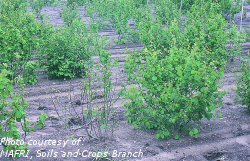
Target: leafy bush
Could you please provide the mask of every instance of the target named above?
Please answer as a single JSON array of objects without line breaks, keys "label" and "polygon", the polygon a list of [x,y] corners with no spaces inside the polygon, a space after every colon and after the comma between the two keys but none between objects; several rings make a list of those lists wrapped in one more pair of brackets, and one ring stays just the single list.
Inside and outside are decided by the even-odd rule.
[{"label": "leafy bush", "polygon": [[84,76],[85,72],[86,64],[88,60],[93,53],[91,52],[90,47],[91,41],[89,41],[90,35],[87,34],[85,25],[82,22],[75,20],[72,25],[73,26],[61,28],[52,33],[47,45],[45,53],[46,53],[48,75],[53,78],[71,78]]},{"label": "leafy bush", "polygon": [[180,41],[177,41],[177,38],[180,38],[181,34],[180,29],[178,26],[178,21],[174,20],[171,22],[170,26],[167,27],[167,26],[162,27],[161,23],[158,23],[152,20],[149,19],[151,18],[145,18],[147,19],[143,19],[138,23],[139,33],[139,38],[141,42],[143,42],[147,48],[151,48],[162,51],[162,54],[167,54],[169,49],[171,48],[171,44],[173,41],[181,43]]},{"label": "leafy bush", "polygon": [[[231,14],[233,15],[239,12],[241,8],[242,2],[242,0],[224,0],[218,1],[214,0],[214,2],[216,2],[221,6],[222,12],[222,13],[227,14]],[[233,19],[233,16],[232,17]]]},{"label": "leafy bush", "polygon": [[[210,66],[203,63],[202,56],[203,53],[198,52],[195,48],[190,51],[180,48],[173,47],[170,51],[169,55],[163,59],[159,56],[162,54],[157,51],[145,51],[143,58],[138,55],[136,55],[130,59],[127,64],[127,71],[129,71],[130,77],[137,82],[139,88],[132,88],[127,90],[127,97],[132,101],[126,105],[128,119],[133,125],[149,129],[157,129],[157,138],[167,138],[180,130],[185,129],[187,123],[199,121],[204,117],[210,119],[213,115],[215,111],[221,104],[222,93],[218,91],[218,80],[221,76],[221,73],[214,70],[213,65]],[[142,59],[145,63],[140,63]]]},{"label": "leafy bush", "polygon": [[[240,10],[240,6],[242,1],[240,0],[207,0],[206,3],[215,3],[219,5],[222,12],[222,13],[227,14],[235,14],[239,12]],[[204,4],[203,2],[205,1],[201,0],[171,0],[176,4],[178,4],[179,8],[185,11],[189,11],[192,7],[194,5],[200,4],[200,8],[203,8],[202,4]]]},{"label": "leafy bush", "polygon": [[250,59],[247,59],[243,64],[241,70],[242,68],[241,72],[242,70],[242,76],[240,78],[239,83],[238,81],[237,91],[239,95],[241,98],[242,104],[247,106],[250,112],[250,69],[249,71],[250,67]]},{"label": "leafy bush", "polygon": [[95,19],[97,17],[107,22],[109,22],[108,25],[112,24],[113,26],[116,30],[118,34],[122,34],[123,35],[119,37],[119,41],[121,41],[122,37],[131,40],[130,39],[132,38],[128,36],[130,35],[132,31],[131,30],[128,22],[135,16],[137,6],[140,6],[139,2],[137,3],[133,0],[105,0],[101,1],[95,0],[89,0],[87,7],[88,14]]},{"label": "leafy bush", "polygon": [[229,56],[225,47],[229,40],[229,35],[224,33],[227,28],[227,24],[220,12],[219,6],[214,3],[203,3],[203,7],[201,9],[200,5],[194,5],[187,15],[187,19],[185,31],[185,40],[188,40],[186,46],[194,46],[194,45],[198,47],[200,51],[212,51],[209,56],[204,52],[204,61],[208,62],[208,63],[212,62],[216,63],[218,67],[224,66],[227,61]]},{"label": "leafy bush", "polygon": [[27,62],[24,67],[23,77],[23,81],[27,83],[28,84],[36,84],[37,82],[37,77],[35,71],[38,67],[38,65],[34,62]]},{"label": "leafy bush", "polygon": [[180,17],[180,13],[177,5],[171,0],[161,1],[163,0],[156,0],[155,2],[155,6],[157,18],[162,24],[168,24],[173,20],[179,17]]},{"label": "leafy bush", "polygon": [[[0,2],[3,8],[1,8],[3,12],[0,13],[0,42],[1,40],[0,49],[0,53],[1,57],[0,62],[0,68],[6,68],[13,72],[13,78],[24,75],[30,78],[25,80],[30,80],[25,83],[35,83],[36,77],[34,72],[35,68],[30,68],[30,64],[32,59],[36,57],[36,53],[39,51],[41,43],[42,43],[44,34],[46,31],[45,27],[41,23],[37,22],[34,16],[27,13],[26,8],[21,6],[25,6],[20,0],[16,0],[10,1],[4,0]],[[19,1],[22,4],[18,4]]]},{"label": "leafy bush", "polygon": [[[221,106],[223,93],[218,90],[220,77],[222,77],[225,65],[229,57],[226,46],[230,39],[237,39],[238,33],[230,34],[227,33],[227,24],[223,16],[219,5],[215,3],[209,3],[204,2],[193,5],[187,15],[185,22],[176,21],[174,17],[167,25],[163,25],[151,18],[145,14],[139,22],[140,39],[144,42],[147,48],[143,53],[129,57],[126,66],[128,77],[135,86],[135,88],[127,89],[125,95],[131,102],[126,105],[128,121],[134,125],[143,128],[157,130],[157,138],[166,138],[175,135],[179,138],[178,132],[188,130],[191,137],[198,137],[199,131],[195,128],[190,128],[186,125],[199,122],[203,118],[211,119],[215,114],[216,109]],[[200,7],[201,3],[203,7]]]},{"label": "leafy bush", "polygon": [[[39,130],[40,129],[44,127],[47,119],[47,115],[46,114],[42,114],[39,118],[38,122],[37,123],[33,123],[29,122],[27,116],[26,111],[29,105],[27,101],[25,101],[23,96],[22,89],[23,87],[22,82],[17,81],[14,89],[14,83],[12,80],[8,79],[8,76],[12,73],[4,69],[3,68],[0,72],[0,114],[1,112],[0,119],[0,139],[5,138],[7,138],[15,140],[22,140],[23,138],[22,139],[21,128],[25,135],[26,137],[27,132],[33,132],[38,129],[33,126],[37,126]],[[2,144],[5,150],[27,150],[28,148],[27,144],[23,145],[11,145],[3,143]],[[20,89],[16,92],[17,91],[16,87]],[[16,156],[14,157],[18,157],[20,156]]]},{"label": "leafy bush", "polygon": [[77,19],[80,20],[80,14],[78,10],[77,11],[77,6],[74,2],[73,4],[69,5],[63,9],[63,12],[61,14],[64,21],[67,26],[70,26],[73,22],[73,21]]},{"label": "leafy bush", "polygon": [[39,117],[37,124],[37,128],[40,129],[44,128],[45,127],[45,123],[48,118],[48,115],[46,113],[42,113]]},{"label": "leafy bush", "polygon": [[[239,33],[237,27],[232,24],[230,29],[227,28],[227,23],[223,17],[220,6],[216,3],[203,3],[202,8],[198,5],[194,5],[191,9],[187,14],[187,19],[185,27],[185,37],[184,39],[188,40],[186,44],[187,47],[194,46],[198,47],[200,51],[212,51],[211,55],[204,54],[204,60],[209,63],[213,61],[218,68],[223,68],[225,64],[229,58],[240,54],[241,52],[240,48],[238,44],[244,42],[243,34]],[[230,53],[225,47],[227,44],[231,44]]]},{"label": "leafy bush", "polygon": [[[6,77],[10,74],[10,73],[5,70],[2,70],[0,74],[0,113],[1,111],[0,120],[0,138],[6,137],[11,138],[15,139],[13,140],[19,139],[21,138],[21,134],[19,131],[18,127],[18,123],[20,123],[25,124],[26,112],[27,106],[28,108],[28,102],[24,101],[23,97],[19,95],[14,92],[13,82]],[[5,148],[10,149],[23,149],[26,147],[20,146],[22,147],[18,147],[17,145],[14,145],[10,146],[5,146]]]},{"label": "leafy bush", "polygon": [[27,6],[26,0],[10,0],[12,1],[6,0],[1,0],[0,3],[0,14],[1,16],[11,14],[11,13],[16,11],[21,12],[25,12],[25,10]]}]

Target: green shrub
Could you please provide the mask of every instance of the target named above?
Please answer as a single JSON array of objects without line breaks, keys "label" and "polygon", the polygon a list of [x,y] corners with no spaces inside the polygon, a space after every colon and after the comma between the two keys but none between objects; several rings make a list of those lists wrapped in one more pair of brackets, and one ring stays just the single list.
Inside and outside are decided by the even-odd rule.
[{"label": "green shrub", "polygon": [[[39,118],[38,122],[37,123],[33,123],[29,122],[27,116],[26,111],[29,105],[27,101],[26,102],[23,96],[23,87],[22,80],[18,80],[15,85],[12,80],[8,79],[9,75],[12,73],[4,69],[3,68],[0,72],[0,114],[1,112],[0,119],[0,141],[2,138],[6,138],[14,140],[23,140],[23,136],[21,132],[21,131],[25,133],[25,138],[28,132],[33,132],[38,129],[45,127],[45,123],[47,119],[47,115],[46,114],[42,114]],[[3,142],[2,143],[3,148],[4,146],[4,150],[28,150],[28,146],[26,144],[22,145],[11,145],[7,143]],[[17,156],[13,156],[16,157],[20,157],[18,154]]]},{"label": "green shrub", "polygon": [[140,54],[136,54],[128,59],[126,66],[128,77],[136,86],[126,90],[125,95],[131,102],[126,105],[128,121],[134,125],[143,128],[157,130],[157,138],[167,138],[175,135],[179,139],[179,131],[189,131],[190,136],[194,137],[198,137],[199,132],[197,128],[188,127],[204,118],[210,119],[215,115],[216,109],[222,105],[222,99],[223,93],[219,91],[219,81],[223,74],[225,65],[228,60],[230,55],[227,53],[226,44],[229,43],[229,39],[237,39],[238,34],[227,33],[227,23],[223,17],[219,5],[215,3],[210,3],[202,2],[202,9],[199,4],[192,6],[186,17],[185,23],[181,23],[174,19],[167,25],[163,25],[151,19],[149,15],[145,15],[139,23],[140,38],[145,44],[147,49]]},{"label": "green shrub", "polygon": [[187,20],[185,29],[185,34],[184,38],[187,46],[197,46],[200,51],[212,51],[208,56],[206,52],[204,52],[204,61],[208,62],[208,63],[212,62],[216,63],[218,67],[223,67],[227,61],[229,57],[229,55],[225,46],[229,41],[229,35],[225,33],[227,29],[227,24],[221,13],[218,5],[214,3],[202,3],[202,8],[198,5],[194,5],[191,9],[187,14]]},{"label": "green shrub", "polygon": [[77,19],[80,20],[80,14],[78,10],[77,9],[77,5],[74,3],[64,8],[62,13],[61,14],[65,24],[68,26],[70,26],[73,22],[73,21]]},{"label": "green shrub", "polygon": [[[35,68],[30,68],[29,62],[36,57],[40,48],[44,37],[44,33],[47,32],[43,24],[36,21],[35,17],[27,12],[25,7],[21,7],[22,5],[26,6],[23,3],[17,4],[20,0],[16,0],[10,1],[4,0],[0,2],[3,7],[2,10],[6,12],[0,12],[0,42],[1,40],[0,49],[0,57],[1,55],[0,64],[0,68],[6,68],[13,72],[12,78],[24,75],[30,77],[25,80],[31,80],[25,83],[35,83],[36,79],[35,72],[34,73]],[[15,8],[15,10],[11,10]],[[15,7],[13,6],[18,5]]]},{"label": "green shrub", "polygon": [[250,69],[249,71],[250,67],[250,59],[248,58],[243,64],[241,69],[242,73],[242,77],[241,75],[239,82],[238,83],[237,90],[238,94],[241,98],[242,104],[246,106],[249,110],[250,113]]},{"label": "green shrub", "polygon": [[[241,7],[242,3],[242,0],[224,0],[218,1],[214,0],[213,2],[217,2],[221,7],[222,13],[227,14],[231,14],[233,15],[240,12]],[[232,17],[233,19],[233,16]]]},{"label": "green shrub", "polygon": [[[5,138],[3,137],[11,138],[15,140],[17,139],[21,139],[22,135],[19,131],[18,124],[22,123],[22,125],[26,124],[26,110],[28,106],[28,103],[24,100],[22,96],[15,93],[14,91],[13,82],[6,77],[10,74],[10,73],[5,70],[2,70],[0,74],[0,113],[1,111],[0,120],[0,138]],[[4,145],[6,149],[24,149],[27,147],[14,145],[9,146]]]},{"label": "green shrub", "polygon": [[10,14],[16,11],[21,12],[25,12],[25,10],[27,6],[27,1],[25,0],[1,0],[0,3],[0,14],[1,16]]},{"label": "green shrub", "polygon": [[52,33],[50,37],[45,51],[47,60],[47,68],[49,77],[56,78],[71,78],[84,76],[85,72],[86,64],[90,57],[93,53],[91,52],[90,47],[91,41],[89,41],[89,36],[86,32],[86,27],[82,22],[75,20],[72,25],[73,26],[61,28]]},{"label": "green shrub", "polygon": [[46,113],[42,113],[39,117],[38,121],[37,122],[37,128],[39,129],[43,129],[45,127],[45,123],[48,118],[48,115]]},{"label": "green shrub", "polygon": [[37,82],[37,76],[35,72],[35,71],[38,67],[39,66],[35,63],[37,62],[27,62],[25,65],[23,75],[23,79],[25,83],[30,84],[36,84]]},{"label": "green shrub", "polygon": [[143,42],[147,48],[151,48],[162,51],[161,55],[162,54],[167,55],[172,43],[174,42],[177,43],[181,43],[183,42],[177,40],[180,39],[182,34],[181,34],[180,30],[178,21],[174,20],[169,24],[171,25],[167,27],[167,26],[162,27],[161,23],[155,22],[149,19],[144,19],[140,21],[138,25],[139,29],[139,38],[141,42]]},{"label": "green shrub", "polygon": [[204,7],[201,5],[205,3],[202,2],[211,3],[215,3],[219,5],[221,10],[223,14],[235,14],[239,12],[240,10],[241,2],[243,1],[239,0],[205,0],[207,1],[199,0],[171,0],[176,4],[178,4],[179,8],[185,11],[187,11],[191,9],[193,5],[195,5],[200,4],[200,8]]},{"label": "green shrub", "polygon": [[[222,14],[220,7],[217,3],[203,3],[202,8],[198,5],[194,5],[191,10],[187,12],[187,17],[184,35],[185,33],[186,47],[194,46],[198,47],[200,51],[212,51],[209,56],[204,52],[204,61],[209,63],[214,62],[218,69],[222,67],[223,69],[229,58],[240,54],[241,52],[239,45],[241,43],[244,41],[243,34],[240,33],[235,25],[231,25],[231,29],[228,29],[228,25]],[[230,51],[225,47],[227,44],[231,44]]]},{"label": "green shrub", "polygon": [[178,6],[173,2],[171,1],[173,0],[166,0],[164,1],[160,0],[156,0],[155,3],[155,7],[157,18],[161,23],[162,24],[168,24],[173,20],[178,18],[179,16],[180,18],[180,14]]},{"label": "green shrub", "polygon": [[[198,52],[195,48],[190,51],[184,49],[173,47],[170,51],[169,56],[163,58],[159,57],[161,53],[154,51],[144,51],[143,56],[137,55],[128,60],[127,68],[130,78],[136,81],[139,87],[132,88],[127,90],[127,97],[132,101],[126,105],[128,121],[135,126],[137,126],[148,129],[157,129],[157,138],[167,138],[183,130],[189,122],[196,122],[204,118],[210,119],[214,115],[216,108],[220,107],[221,103],[222,93],[218,91],[218,81],[222,74],[214,69],[213,65],[207,65],[203,63],[202,56],[203,53]],[[145,63],[140,63],[142,59]]]},{"label": "green shrub", "polygon": [[[136,9],[140,6],[139,2],[137,3],[133,0],[102,0],[104,1],[95,0],[89,1],[88,4],[86,8],[87,8],[88,13],[93,19],[100,18],[106,22],[108,22],[109,23],[105,24],[110,26],[110,22],[116,30],[118,34],[122,34],[122,38],[120,35],[119,39],[120,43],[122,40],[121,38],[129,39],[131,41],[135,41],[131,37],[130,35],[132,31],[131,30],[129,24],[129,20],[135,17]],[[107,27],[103,25],[102,27]]]}]

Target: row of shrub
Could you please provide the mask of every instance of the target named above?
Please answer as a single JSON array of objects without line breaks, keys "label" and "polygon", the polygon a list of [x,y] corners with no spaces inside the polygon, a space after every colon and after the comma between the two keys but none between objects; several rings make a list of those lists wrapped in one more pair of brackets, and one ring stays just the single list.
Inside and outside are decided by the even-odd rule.
[{"label": "row of shrub", "polygon": [[4,0],[0,2],[1,6],[0,19],[0,42],[1,40],[0,49],[1,58],[0,61],[0,69],[5,68],[13,72],[12,77],[13,79],[21,75],[25,75],[24,79],[28,83],[34,83],[36,79],[34,75],[34,70],[36,63],[32,61],[35,55],[34,51],[39,49],[43,42],[44,35],[46,34],[46,31],[42,24],[36,21],[34,15],[30,14],[25,10],[27,10],[27,6],[24,0],[20,0],[10,1]]},{"label": "row of shrub", "polygon": [[[0,138],[10,138],[14,140],[21,139],[28,133],[44,127],[45,122],[47,118],[47,114],[42,114],[39,118],[37,123],[32,123],[28,120],[26,111],[29,105],[27,101],[24,98],[23,88],[25,85],[38,82],[37,81],[35,70],[39,68],[39,62],[34,58],[39,56],[40,51],[45,44],[48,35],[47,28],[41,23],[36,20],[36,16],[27,11],[27,1],[23,0],[1,0],[0,3],[0,76],[0,114],[1,112],[0,121]],[[9,145],[2,143],[4,150],[27,150],[27,145]],[[21,132],[23,129],[24,135]]]},{"label": "row of shrub", "polygon": [[[80,20],[79,16],[75,16],[71,11],[77,12],[75,7],[68,7],[64,9],[63,17],[68,25],[60,28],[54,27],[48,24],[41,14],[41,9],[50,1],[32,1],[31,5],[35,14],[26,10],[30,3],[25,0],[1,0],[0,3],[0,86],[0,139],[6,137],[14,139],[22,139],[24,135],[20,133],[22,129],[25,135],[28,133],[44,127],[47,116],[45,113],[41,114],[37,123],[29,123],[26,111],[29,105],[24,98],[23,87],[29,84],[33,84],[37,83],[36,71],[43,68],[51,78],[67,78],[80,77],[85,75],[85,71],[86,65],[92,54],[95,53],[98,41],[96,32],[88,32],[85,24]],[[5,150],[27,150],[27,146],[8,145],[2,144]]]},{"label": "row of shrub", "polygon": [[[91,30],[87,31],[86,25],[81,22],[79,13],[77,10],[77,4],[81,5],[85,4],[89,14],[96,19],[96,13],[100,16],[102,20],[111,22],[120,34],[127,38],[133,38],[133,41],[141,41],[148,46],[153,46],[159,49],[167,45],[171,39],[171,35],[166,35],[169,23],[175,19],[180,18],[181,14],[179,8],[179,2],[169,0],[165,1],[158,0],[154,2],[156,13],[157,24],[155,23],[151,15],[151,11],[147,0],[137,1],[132,0],[128,1],[121,0],[117,1],[80,1],[76,0],[67,2],[67,6],[61,14],[66,26],[59,29],[54,28],[45,23],[36,21],[36,17],[42,17],[41,12],[42,7],[54,3],[49,0],[38,1],[34,0],[29,1],[33,10],[36,14],[35,16],[27,11],[27,0],[19,0],[11,1],[3,0],[1,3],[1,31],[0,38],[3,43],[0,47],[0,52],[2,56],[1,62],[1,68],[6,68],[13,71],[13,78],[23,76],[27,84],[33,84],[37,82],[35,70],[41,68],[47,70],[50,77],[57,78],[72,78],[84,75],[84,65],[89,60],[89,55],[94,55],[93,51],[89,50],[90,47],[89,42],[93,42],[97,40],[96,36],[96,29],[100,28],[101,23],[99,22],[91,26]],[[134,20],[139,32],[131,29],[127,22],[132,19]],[[74,29],[77,25],[82,27],[81,34],[72,34]],[[183,1],[183,5],[188,4],[192,5],[194,3]],[[87,32],[95,33],[90,36]],[[165,6],[172,6],[170,10]],[[189,8],[185,6],[186,10]],[[164,27],[161,25],[167,25]]]},{"label": "row of shrub", "polygon": [[[216,109],[222,105],[222,100],[223,92],[219,92],[219,81],[223,75],[225,65],[229,58],[240,54],[239,45],[243,39],[233,24],[228,29],[228,22],[225,15],[233,15],[240,11],[241,2],[237,0],[209,1],[198,1],[188,0],[182,1],[170,0],[164,1],[160,0],[139,2],[132,0],[127,1],[121,0],[102,0],[104,1],[91,0],[86,3],[88,13],[95,19],[101,19],[108,23],[100,25],[100,28],[105,28],[105,25],[113,24],[118,33],[127,38],[132,35],[132,41],[139,41],[145,44],[146,48],[144,52],[135,54],[128,58],[126,65],[129,78],[138,85],[133,88],[127,89],[125,96],[132,101],[126,105],[128,119],[134,126],[149,129],[157,129],[157,138],[167,138],[175,135],[178,138],[180,131],[189,131],[190,135],[197,137],[198,130],[187,125],[197,124],[203,118],[211,119],[215,115]],[[134,20],[136,30],[130,28],[129,23],[130,20]],[[225,46],[230,43],[233,47],[228,50]],[[245,83],[242,87],[246,89]],[[243,76],[244,81],[247,78]]]},{"label": "row of shrub", "polygon": [[37,79],[36,72],[38,69],[42,69],[48,72],[49,77],[54,78],[71,78],[84,76],[85,67],[87,62],[94,53],[95,48],[93,48],[93,44],[97,45],[99,42],[98,35],[93,24],[90,29],[80,20],[80,15],[76,4],[74,3],[64,8],[62,16],[66,25],[62,27],[54,27],[46,23],[46,19],[42,18],[40,22],[35,17],[43,17],[41,14],[41,9],[50,1],[43,1],[37,9],[35,5],[36,1],[31,2],[33,9],[37,15],[27,11],[28,3],[24,0],[16,0],[12,1],[4,0],[0,2],[1,6],[0,19],[0,42],[1,40],[0,49],[1,56],[0,63],[0,68],[12,71],[11,79],[19,77],[23,78],[26,84],[33,84],[37,83]]},{"label": "row of shrub", "polygon": [[[233,15],[236,5],[232,5],[232,1],[217,2],[212,0],[206,1],[191,1],[157,0],[150,4],[146,1],[105,0],[101,2],[96,0],[86,1],[78,3],[79,4],[85,3],[88,11],[94,20],[101,20],[113,24],[119,33],[140,42],[144,43],[146,48],[142,53],[136,53],[129,57],[126,64],[129,79],[136,84],[134,88],[126,89],[125,97],[131,100],[126,106],[128,121],[136,127],[157,130],[157,137],[162,139],[174,136],[179,139],[180,132],[185,131],[194,137],[198,137],[198,129],[194,125],[204,118],[210,119],[215,115],[216,109],[221,106],[223,93],[219,91],[219,80],[223,76],[224,68],[230,56],[238,54],[238,50],[231,48],[229,55],[225,45],[233,42],[235,47],[242,40],[235,27],[228,29],[224,15],[229,9]],[[0,47],[1,58],[0,62],[1,72],[5,69],[13,71],[2,79],[7,80],[22,77],[25,83],[36,83],[36,69],[45,69],[51,78],[70,78],[81,77],[85,75],[87,66],[92,55],[98,54],[99,49],[104,47],[98,36],[98,29],[105,27],[98,21],[88,26],[81,21],[79,16],[77,1],[69,1],[62,14],[65,23],[63,27],[53,27],[42,21],[37,21],[36,17],[42,16],[40,7],[48,3],[41,3],[36,12],[40,16],[35,16],[27,12],[27,4],[25,0],[16,0],[12,1],[4,0],[1,3],[0,18],[0,41],[3,42]],[[249,104],[249,87],[249,75],[246,66],[240,84],[239,92],[243,97],[244,104]],[[131,29],[128,24],[128,20],[134,20],[136,29]]]}]

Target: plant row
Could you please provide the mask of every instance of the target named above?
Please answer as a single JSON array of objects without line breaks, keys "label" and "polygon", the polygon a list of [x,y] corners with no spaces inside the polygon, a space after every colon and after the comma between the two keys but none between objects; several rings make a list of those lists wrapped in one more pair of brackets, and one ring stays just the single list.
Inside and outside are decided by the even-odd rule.
[{"label": "plant row", "polygon": [[[88,63],[93,55],[98,53],[104,45],[101,38],[100,40],[93,24],[89,29],[80,19],[80,15],[77,10],[77,6],[73,5],[65,6],[62,16],[65,22],[65,27],[54,27],[48,24],[45,18],[41,13],[41,10],[45,5],[53,3],[50,1],[32,1],[29,3],[25,0],[2,0],[0,3],[0,87],[0,138],[10,138],[14,140],[21,139],[28,133],[43,128],[48,117],[45,113],[41,114],[38,119],[37,123],[32,123],[28,121],[27,113],[27,109],[29,105],[24,98],[24,87],[29,84],[33,84],[37,83],[37,71],[42,69],[47,72],[49,78],[67,78],[82,77],[87,74]],[[28,146],[8,145],[2,144],[5,150],[27,150]],[[107,52],[102,53],[103,60],[109,60]],[[35,13],[29,12],[27,9],[30,5]],[[108,76],[104,81],[108,82]],[[24,135],[20,132],[23,131]]]},{"label": "plant row", "polygon": [[[241,2],[232,0],[216,1],[211,0],[207,1],[179,0],[166,0],[144,1],[140,2],[132,0],[127,1],[121,0],[91,0],[86,3],[88,13],[95,19],[106,20],[99,27],[103,29],[108,26],[112,25],[125,41],[138,41],[143,43],[146,48],[142,53],[133,53],[127,60],[126,66],[128,77],[135,86],[125,90],[124,95],[131,101],[126,105],[128,121],[136,127],[147,129],[155,129],[157,132],[157,138],[179,137],[181,132],[188,132],[192,137],[197,137],[199,132],[197,125],[201,119],[205,118],[210,119],[216,116],[216,111],[222,104],[223,92],[219,91],[220,86],[219,81],[223,75],[225,66],[229,59],[240,54],[239,45],[244,39],[237,31],[237,27],[233,25],[227,16],[233,18],[235,13],[239,12],[240,8]],[[242,78],[242,95],[247,92],[246,79],[248,74],[244,74]],[[135,28],[131,28],[130,22],[133,21]],[[230,46],[230,49],[226,48],[226,44]]]}]

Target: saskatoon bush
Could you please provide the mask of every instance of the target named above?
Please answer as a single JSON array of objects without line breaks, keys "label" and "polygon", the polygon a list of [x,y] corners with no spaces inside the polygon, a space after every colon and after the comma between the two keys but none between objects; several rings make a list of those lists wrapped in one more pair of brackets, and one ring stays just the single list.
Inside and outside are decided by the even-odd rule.
[{"label": "saskatoon bush", "polygon": [[80,14],[78,10],[77,9],[77,5],[74,3],[70,5],[65,7],[63,10],[63,13],[62,11],[61,15],[65,24],[68,26],[72,25],[73,21],[77,19],[80,20]]},{"label": "saskatoon bush", "polygon": [[4,0],[0,2],[1,7],[0,18],[0,57],[1,55],[0,64],[0,68],[6,68],[12,72],[12,77],[13,79],[19,76],[24,76],[27,84],[32,83],[36,83],[36,77],[34,72],[36,66],[30,66],[33,64],[37,64],[37,62],[30,61],[36,57],[35,53],[38,53],[39,50],[43,41],[44,36],[46,31],[44,25],[36,21],[35,17],[26,11],[25,2],[20,0],[16,0],[10,1]]},{"label": "saskatoon bush", "polygon": [[47,63],[47,68],[49,77],[56,78],[69,78],[80,77],[84,76],[85,72],[86,64],[88,60],[92,54],[92,52],[90,52],[88,34],[86,34],[86,28],[84,24],[78,20],[74,20],[71,26],[69,27],[60,28],[59,30],[55,30],[50,37],[46,48],[47,60],[46,65]]},{"label": "saskatoon bush", "polygon": [[190,11],[187,12],[187,16],[184,24],[179,23],[179,21],[174,20],[167,26],[163,26],[151,19],[150,23],[143,23],[147,20],[140,21],[140,37],[146,45],[147,49],[144,52],[130,56],[127,61],[126,66],[128,77],[135,86],[126,90],[125,96],[131,101],[126,105],[128,121],[135,126],[147,129],[153,129],[157,130],[157,138],[168,138],[172,136],[178,137],[180,131],[188,131],[191,136],[198,137],[198,129],[187,126],[198,122],[204,118],[210,119],[215,115],[216,109],[222,105],[222,99],[223,93],[219,91],[219,81],[223,74],[225,65],[229,57],[227,53],[226,46],[230,39],[238,39],[235,37],[231,37],[226,33],[227,25],[218,4],[203,2],[204,8],[200,8],[199,5],[192,6]]},{"label": "saskatoon bush", "polygon": [[[0,111],[1,115],[0,116],[0,139],[6,137],[11,138],[15,140],[17,139],[21,139],[22,136],[20,132],[19,133],[18,123],[26,124],[25,117],[26,119],[26,110],[28,106],[28,102],[24,101],[23,97],[19,95],[14,92],[13,82],[6,77],[10,74],[10,73],[5,70],[2,70],[0,74]],[[26,147],[24,146],[19,146],[15,145],[7,146],[3,146],[7,149],[23,149]]]},{"label": "saskatoon bush", "polygon": [[[0,114],[1,112],[0,119],[0,140],[3,138],[8,138],[14,140],[23,140],[21,130],[25,133],[25,135],[29,132],[34,132],[35,130],[43,128],[47,119],[48,118],[46,114],[42,114],[37,121],[38,122],[34,124],[28,121],[26,111],[29,105],[27,101],[25,101],[21,88],[17,89],[21,84],[22,88],[24,86],[18,80],[15,85],[14,82],[7,77],[12,73],[4,69],[3,68],[0,72]],[[27,150],[28,146],[26,144],[20,145],[13,145],[2,143],[4,150]],[[18,155],[14,157],[19,157]]]},{"label": "saskatoon bush", "polygon": [[[159,57],[159,51],[145,51],[143,58],[138,55],[128,60],[127,67],[128,71],[138,71],[129,76],[136,81],[139,87],[133,88],[127,90],[127,97],[132,101],[126,105],[128,119],[133,125],[149,129],[158,129],[157,138],[169,138],[173,133],[177,133],[181,130],[185,129],[186,124],[190,122],[195,122],[205,118],[210,119],[213,115],[215,111],[221,104],[222,93],[218,91],[218,80],[221,76],[221,73],[214,70],[213,66],[204,64],[202,60],[202,53],[198,52],[195,48],[190,51],[181,48],[173,47],[170,51],[169,55],[163,59]],[[137,63],[144,59],[145,63]]]},{"label": "saskatoon bush", "polygon": [[238,81],[237,91],[239,95],[241,98],[242,104],[247,106],[247,107],[250,113],[250,59],[248,58],[243,64],[241,69],[242,75],[240,78],[239,83]]}]

